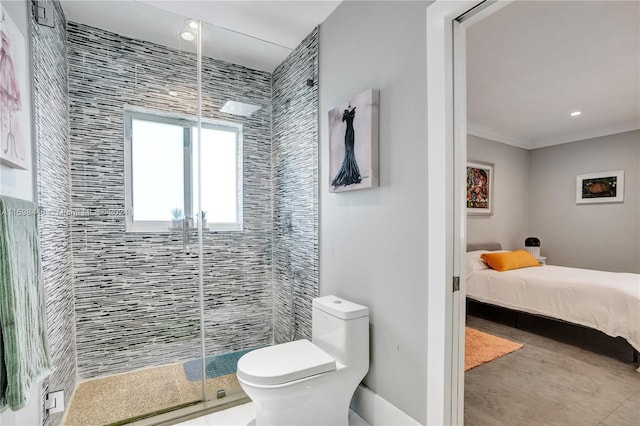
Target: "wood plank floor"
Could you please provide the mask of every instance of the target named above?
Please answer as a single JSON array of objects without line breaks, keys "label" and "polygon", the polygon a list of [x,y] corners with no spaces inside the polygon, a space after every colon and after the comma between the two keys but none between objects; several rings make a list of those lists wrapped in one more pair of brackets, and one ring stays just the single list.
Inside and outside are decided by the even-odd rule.
[{"label": "wood plank floor", "polygon": [[522,349],[468,371],[465,375],[465,424],[471,426],[496,425],[545,425],[640,426],[640,373],[635,371],[636,365],[505,325],[470,316],[466,323],[470,327],[524,344]]}]

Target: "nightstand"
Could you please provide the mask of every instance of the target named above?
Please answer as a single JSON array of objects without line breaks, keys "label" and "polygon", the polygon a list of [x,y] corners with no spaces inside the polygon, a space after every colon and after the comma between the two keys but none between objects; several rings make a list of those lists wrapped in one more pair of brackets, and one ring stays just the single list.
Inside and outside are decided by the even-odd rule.
[{"label": "nightstand", "polygon": [[540,265],[546,265],[546,261],[547,257],[541,256],[537,257],[536,258]]}]

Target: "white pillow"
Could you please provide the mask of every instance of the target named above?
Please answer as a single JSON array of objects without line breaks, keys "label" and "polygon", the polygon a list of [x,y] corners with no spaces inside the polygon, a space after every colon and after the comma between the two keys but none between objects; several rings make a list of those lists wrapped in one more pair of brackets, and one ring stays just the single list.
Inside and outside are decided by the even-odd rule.
[{"label": "white pillow", "polygon": [[470,277],[474,272],[484,269],[488,269],[488,267],[481,258],[481,254],[490,252],[487,250],[479,250],[466,253],[466,278]]}]

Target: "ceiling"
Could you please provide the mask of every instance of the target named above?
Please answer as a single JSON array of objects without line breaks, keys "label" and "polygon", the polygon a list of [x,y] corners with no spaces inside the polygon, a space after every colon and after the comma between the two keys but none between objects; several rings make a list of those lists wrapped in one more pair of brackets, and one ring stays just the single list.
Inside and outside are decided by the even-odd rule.
[{"label": "ceiling", "polygon": [[129,37],[153,42],[184,51],[195,52],[195,43],[183,40],[180,35],[185,29],[185,19],[192,18],[203,21],[203,55],[255,69],[271,72],[286,58],[297,45],[339,5],[341,1],[236,1],[102,0],[61,0],[67,20],[99,28]]},{"label": "ceiling", "polygon": [[[469,133],[527,149],[531,149],[627,131],[640,129],[640,1],[516,1],[469,27],[467,31],[467,109]],[[581,115],[572,118],[569,113],[581,110]]]},{"label": "ceiling", "polygon": [[[640,1],[516,1],[467,28],[467,93],[469,133],[527,149],[531,149],[627,131],[640,129]],[[89,0],[61,0],[67,19],[134,38],[146,40],[184,51],[195,52],[195,43],[180,39],[187,17],[203,20],[203,55],[261,70],[272,72],[309,33],[332,13],[341,1],[291,1]],[[582,111],[578,118],[568,115],[574,111]]]}]

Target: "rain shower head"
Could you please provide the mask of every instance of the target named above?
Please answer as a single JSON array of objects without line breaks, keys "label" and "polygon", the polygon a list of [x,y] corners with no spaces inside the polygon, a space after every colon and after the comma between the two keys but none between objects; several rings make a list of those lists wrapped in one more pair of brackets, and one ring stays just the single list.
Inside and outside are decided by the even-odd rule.
[{"label": "rain shower head", "polygon": [[219,111],[231,114],[245,117],[249,117],[255,112],[262,108],[257,105],[249,104],[241,102],[233,101],[227,101],[224,105]]}]

